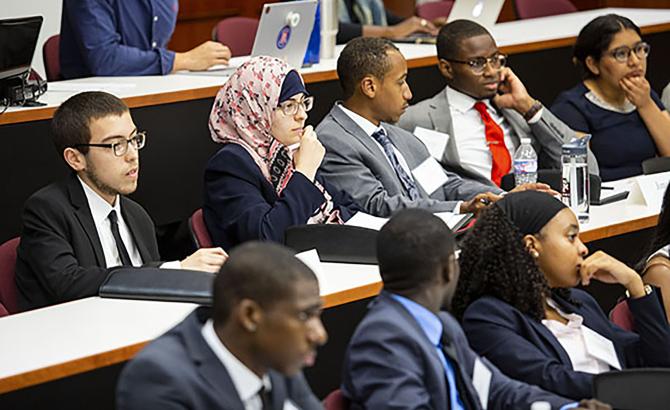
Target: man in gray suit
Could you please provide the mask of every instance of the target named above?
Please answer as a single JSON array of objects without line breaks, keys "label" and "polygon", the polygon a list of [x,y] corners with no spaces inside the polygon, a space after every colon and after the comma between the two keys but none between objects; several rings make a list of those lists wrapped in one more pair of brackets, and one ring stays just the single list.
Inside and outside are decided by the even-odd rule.
[{"label": "man in gray suit", "polygon": [[[349,42],[339,57],[337,70],[346,100],[336,104],[316,129],[318,137],[327,151],[320,169],[326,179],[338,188],[349,193],[359,205],[372,215],[387,217],[397,210],[405,208],[422,208],[432,211],[475,212],[499,198],[500,189],[480,182],[464,180],[454,173],[446,172],[430,155],[425,145],[412,134],[391,124],[396,122],[407,107],[412,95],[406,82],[407,68],[405,59],[392,42],[378,38],[358,38]],[[549,188],[542,184],[536,184],[543,188]]]},{"label": "man in gray suit", "polygon": [[438,68],[447,81],[447,87],[432,97],[409,108],[398,122],[399,126],[418,135],[422,131],[416,127],[442,132],[448,140],[442,156],[442,163],[446,168],[463,176],[490,184],[499,184],[501,177],[512,170],[512,157],[522,138],[529,138],[538,156],[538,169],[554,169],[560,167],[561,145],[576,136],[574,132],[539,102],[531,97],[520,80],[506,64],[506,56],[499,51],[493,38],[485,28],[474,22],[466,20],[457,20],[442,27],[437,40]]}]

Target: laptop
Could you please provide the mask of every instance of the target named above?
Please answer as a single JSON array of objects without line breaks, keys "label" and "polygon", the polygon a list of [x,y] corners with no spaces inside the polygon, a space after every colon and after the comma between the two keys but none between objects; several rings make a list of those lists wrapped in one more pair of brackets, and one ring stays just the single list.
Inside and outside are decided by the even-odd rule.
[{"label": "laptop", "polygon": [[[318,0],[301,0],[278,3],[268,3],[264,5],[256,34],[251,56],[259,56],[263,55],[275,57],[284,60],[287,64],[296,69],[300,69],[302,65],[313,28]],[[212,67],[206,71],[190,74],[220,75],[225,76],[229,75],[242,64],[247,61],[249,57],[236,57],[231,59],[228,66],[219,65]]]},{"label": "laptop", "polygon": [[20,75],[29,72],[34,54],[36,49],[39,35],[43,20],[41,16],[0,20],[0,80]]},{"label": "laptop", "polygon": [[460,19],[464,19],[474,21],[488,29],[491,29],[495,24],[503,6],[505,0],[455,0],[454,4],[448,17],[447,22],[451,22]]}]

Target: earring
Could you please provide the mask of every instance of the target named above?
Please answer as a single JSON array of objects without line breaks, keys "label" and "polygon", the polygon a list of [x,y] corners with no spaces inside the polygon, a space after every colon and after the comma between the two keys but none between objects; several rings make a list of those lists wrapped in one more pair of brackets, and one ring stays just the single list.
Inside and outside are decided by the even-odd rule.
[{"label": "earring", "polygon": [[531,248],[530,253],[532,257],[537,259],[539,257],[539,253],[534,249],[532,249]]},{"label": "earring", "polygon": [[249,332],[255,332],[257,328],[255,324],[249,324],[247,327]]}]

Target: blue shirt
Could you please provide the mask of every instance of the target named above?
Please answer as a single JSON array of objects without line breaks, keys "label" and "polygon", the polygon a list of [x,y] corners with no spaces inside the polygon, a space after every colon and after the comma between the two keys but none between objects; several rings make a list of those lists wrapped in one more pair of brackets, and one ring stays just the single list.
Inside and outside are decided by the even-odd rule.
[{"label": "blue shirt", "polygon": [[407,298],[391,293],[390,295],[404,307],[421,327],[431,344],[436,347],[436,350],[444,368],[447,380],[450,400],[450,410],[464,410],[464,406],[459,395],[456,384],[456,378],[453,366],[444,354],[441,348],[441,337],[443,333],[443,325],[439,318],[433,313],[421,305]]},{"label": "blue shirt", "polygon": [[[560,94],[550,109],[555,115],[574,130],[591,134],[590,147],[598,162],[600,174],[603,181],[611,181],[642,174],[642,161],[657,156],[658,150],[652,137],[637,110],[627,113],[623,113],[607,109],[595,104],[585,96],[591,91],[582,83],[575,87]],[[661,110],[665,109],[657,94],[652,89],[651,97]]]},{"label": "blue shirt", "polygon": [[178,0],[64,0],[61,27],[60,50],[60,64],[62,76],[67,79],[91,76],[128,76],[168,74],[172,71],[175,53],[166,49],[175,27],[178,9]]}]

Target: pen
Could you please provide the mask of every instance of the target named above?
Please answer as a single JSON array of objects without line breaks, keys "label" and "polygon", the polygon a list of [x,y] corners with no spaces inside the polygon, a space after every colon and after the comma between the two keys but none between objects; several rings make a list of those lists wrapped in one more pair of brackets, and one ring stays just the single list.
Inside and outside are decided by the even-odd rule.
[{"label": "pen", "polygon": [[601,186],[601,190],[612,190],[616,189],[614,187],[606,186]]}]

